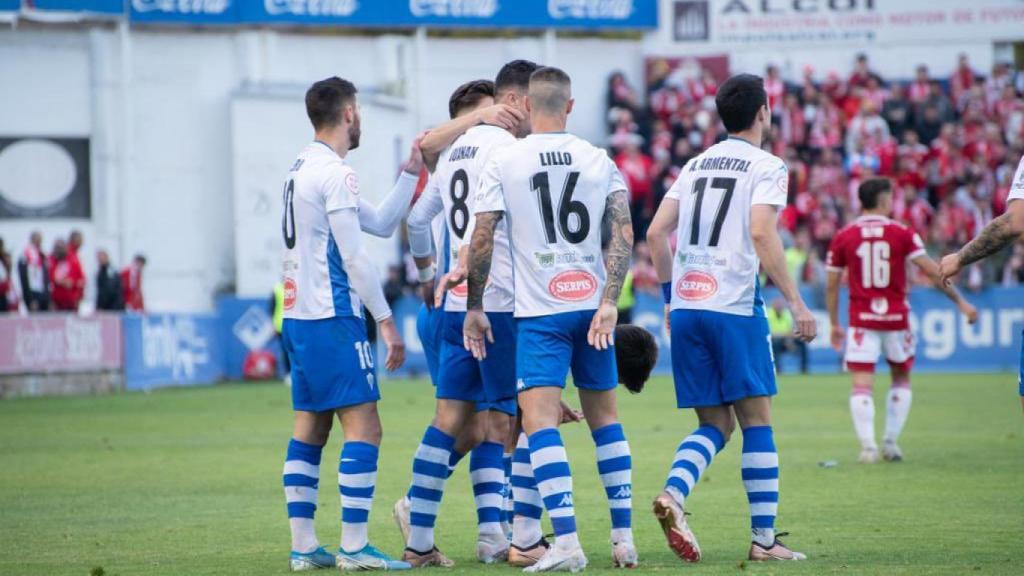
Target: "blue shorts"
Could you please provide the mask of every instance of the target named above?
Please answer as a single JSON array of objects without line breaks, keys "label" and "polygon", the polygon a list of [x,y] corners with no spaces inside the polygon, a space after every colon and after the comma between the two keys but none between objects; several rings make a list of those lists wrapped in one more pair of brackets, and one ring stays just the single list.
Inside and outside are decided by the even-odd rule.
[{"label": "blue shorts", "polygon": [[380,400],[380,391],[376,379],[373,346],[368,342],[365,321],[357,317],[334,317],[320,320],[307,320],[285,319],[283,323],[282,342],[292,363],[292,395],[293,409],[299,411],[322,412]]},{"label": "blue shorts", "polygon": [[683,408],[727,405],[746,397],[773,396],[777,392],[769,329],[766,318],[755,316],[748,317],[711,311],[679,309],[670,313],[672,366],[678,407]]},{"label": "blue shorts", "polygon": [[417,317],[416,329],[426,360],[432,384],[436,386],[438,381],[443,322],[443,310],[436,308],[428,309],[426,305],[421,305]]},{"label": "blue shorts", "polygon": [[521,318],[517,320],[518,337],[517,344],[516,371],[519,391],[536,387],[553,386],[564,388],[567,375],[571,369],[575,386],[582,389],[600,391],[611,390],[617,387],[617,367],[614,347],[599,351],[588,343],[587,336],[595,310],[584,310],[537,317]]},{"label": "blue shorts", "polygon": [[463,331],[464,312],[444,312],[443,313],[443,336],[441,346],[441,359],[436,394],[436,398],[474,402],[479,410],[491,409],[515,416],[517,407],[514,366],[516,355],[516,323],[512,313],[486,313],[491,323],[495,343],[487,343],[487,358],[479,362],[464,348]]}]

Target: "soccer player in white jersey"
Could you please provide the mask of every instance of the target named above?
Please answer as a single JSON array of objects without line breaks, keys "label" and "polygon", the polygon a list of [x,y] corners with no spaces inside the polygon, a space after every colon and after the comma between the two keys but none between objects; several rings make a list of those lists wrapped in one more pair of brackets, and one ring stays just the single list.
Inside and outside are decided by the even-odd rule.
[{"label": "soccer player in white jersey", "polygon": [[[1024,234],[1024,157],[1018,165],[1007,201],[1008,205],[1006,212],[993,220],[971,241],[956,253],[945,256],[940,262],[940,274],[944,282],[949,284],[952,278],[964,268],[995,253],[1020,240]],[[1018,384],[1022,404],[1024,408],[1024,332],[1022,332],[1022,345]]]},{"label": "soccer player in white jersey", "polygon": [[[613,560],[616,566],[635,567],[638,560],[631,532],[631,460],[629,446],[617,418],[615,392],[617,373],[613,337],[617,316],[616,302],[629,265],[632,241],[627,187],[607,153],[564,131],[573,103],[569,76],[551,67],[539,69],[531,75],[527,102],[533,134],[492,154],[475,196],[476,227],[470,245],[467,313],[464,325],[465,347],[484,360],[508,335],[500,333],[486,313],[485,290],[494,259],[505,256],[496,245],[496,228],[507,224],[514,268],[517,356],[515,369],[523,427],[528,436],[530,459],[540,498],[551,519],[556,541],[527,572],[580,571],[588,564],[577,537],[570,468],[558,428],[561,416],[560,397],[570,367],[597,449],[598,466],[611,509]],[[601,242],[602,223],[612,230],[606,257],[602,258]]]},{"label": "soccer player in white jersey", "polygon": [[[376,268],[361,244],[360,235],[350,232],[358,227],[384,232],[393,219],[360,200],[358,176],[343,158],[360,144],[360,121],[354,85],[336,76],[313,84],[306,94],[306,107],[316,138],[299,155],[289,171],[284,189],[283,237],[285,246],[283,269],[285,292],[282,340],[293,365],[292,401],[295,417],[293,437],[288,446],[283,479],[292,536],[291,569],[303,570],[336,566],[344,570],[409,569],[410,564],[393,560],[368,543],[367,526],[375,485],[381,426],[376,405],[381,395],[376,381],[374,355],[367,338],[362,309],[364,304],[376,320],[387,349],[386,367],[393,371],[404,362],[404,347],[381,287]],[[339,463],[339,490],[342,502],[342,531],[340,548],[336,558],[321,547],[314,531],[320,459],[336,414],[346,437]],[[398,185],[406,188],[406,203],[422,163],[415,148]]]},{"label": "soccer player in white jersey", "polygon": [[[504,560],[510,547],[502,523],[506,485],[505,443],[510,434],[517,408],[514,369],[516,354],[514,332],[512,271],[506,231],[502,229],[496,234],[502,249],[496,260],[495,273],[485,295],[488,313],[496,330],[505,337],[493,345],[489,359],[478,361],[462,345],[462,325],[466,307],[465,284],[449,290],[444,299],[444,314],[437,387],[437,410],[432,423],[428,426],[413,461],[413,477],[410,492],[410,529],[403,558],[415,566],[452,565],[436,548],[433,529],[449,471],[461,456],[455,449],[456,440],[473,421],[478,406],[487,408],[483,441],[471,451],[470,466],[478,512],[477,557],[486,564]],[[445,217],[449,249],[445,256],[452,269],[459,268],[460,249],[471,226],[476,187],[486,161],[497,150],[514,142],[529,125],[524,122],[513,131],[485,123],[469,128],[442,153],[432,177],[435,183],[409,214],[410,240],[414,257],[423,257],[429,240],[423,227],[441,212]],[[495,98],[500,101],[510,94],[524,93],[535,64],[519,60],[503,67],[494,83]]]},{"label": "soccer player in white jersey", "polygon": [[[672,361],[678,408],[695,408],[700,426],[679,444],[664,491],[656,499],[653,506],[671,548],[684,561],[697,562],[701,557],[699,546],[684,517],[684,503],[715,455],[723,448],[735,427],[734,414],[743,432],[742,476],[750,508],[752,535],[750,560],[806,558],[780,543],[774,530],[778,499],[778,460],[771,424],[771,398],[776,392],[774,361],[758,276],[760,264],[787,301],[795,321],[795,336],[809,342],[816,336],[816,324],[787,271],[782,245],[776,228],[778,212],[787,202],[788,171],[782,160],[761,149],[762,138],[769,129],[771,116],[762,78],[741,73],[719,86],[715,106],[730,136],[688,162],[662,202],[648,231],[648,241],[663,289],[671,333]],[[672,253],[668,238],[674,230],[677,234],[676,254]]]}]

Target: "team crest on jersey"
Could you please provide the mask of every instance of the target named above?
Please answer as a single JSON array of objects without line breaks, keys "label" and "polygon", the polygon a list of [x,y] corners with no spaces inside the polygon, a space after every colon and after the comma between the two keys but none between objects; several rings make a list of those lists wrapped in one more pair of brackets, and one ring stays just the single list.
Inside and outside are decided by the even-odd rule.
[{"label": "team crest on jersey", "polygon": [[871,309],[873,313],[880,316],[885,315],[888,311],[888,300],[885,298],[873,298],[870,304]]},{"label": "team crest on jersey", "polygon": [[351,172],[346,176],[345,181],[346,185],[354,195],[359,195],[359,184],[358,177],[355,172]]},{"label": "team crest on jersey", "polygon": [[704,272],[695,270],[692,270],[685,273],[676,283],[676,293],[681,299],[691,301],[700,301],[711,297],[718,292],[718,281],[712,276]]},{"label": "team crest on jersey", "polygon": [[285,310],[291,310],[294,306],[297,299],[297,286],[295,282],[292,278],[286,278],[283,283],[284,292],[283,305]]},{"label": "team crest on jersey", "polygon": [[586,300],[595,294],[597,290],[597,279],[590,273],[584,270],[569,270],[557,274],[549,283],[549,293],[557,299],[570,302],[576,302]]}]

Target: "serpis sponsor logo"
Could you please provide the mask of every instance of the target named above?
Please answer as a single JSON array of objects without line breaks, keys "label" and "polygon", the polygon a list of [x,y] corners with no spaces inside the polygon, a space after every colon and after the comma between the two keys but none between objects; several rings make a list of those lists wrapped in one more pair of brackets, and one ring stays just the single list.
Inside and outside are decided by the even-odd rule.
[{"label": "serpis sponsor logo", "polygon": [[231,6],[230,0],[132,0],[132,8],[138,12],[159,12],[189,14],[222,14]]},{"label": "serpis sponsor logo", "polygon": [[290,278],[286,278],[283,283],[284,292],[283,303],[284,310],[290,310],[294,307],[297,297],[297,286],[294,280]]},{"label": "serpis sponsor logo", "polygon": [[359,8],[358,0],[264,0],[264,7],[269,15],[284,15],[288,14],[297,15],[345,17],[350,16]]},{"label": "serpis sponsor logo", "polygon": [[692,301],[698,301],[707,299],[717,293],[718,287],[718,282],[714,277],[704,272],[698,271],[688,271],[676,282],[676,292],[679,297],[685,300]]},{"label": "serpis sponsor logo", "polygon": [[479,18],[491,18],[500,8],[498,0],[409,0],[409,8],[414,17],[432,17]]},{"label": "serpis sponsor logo", "polygon": [[555,19],[601,19],[624,20],[630,18],[634,9],[634,0],[548,0],[548,14]]},{"label": "serpis sponsor logo", "polygon": [[581,270],[568,270],[560,273],[553,277],[549,283],[549,293],[556,298],[563,301],[576,302],[586,300],[595,294],[597,290],[597,279],[587,271]]}]

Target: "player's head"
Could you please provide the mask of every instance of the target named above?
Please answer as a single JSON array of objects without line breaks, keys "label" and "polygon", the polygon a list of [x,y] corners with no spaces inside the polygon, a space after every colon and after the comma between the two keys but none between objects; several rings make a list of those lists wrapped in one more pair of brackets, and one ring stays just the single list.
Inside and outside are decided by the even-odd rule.
[{"label": "player's head", "polygon": [[[531,75],[540,67],[536,63],[526,60],[514,60],[504,65],[499,71],[495,79],[495,101],[516,108],[526,114],[526,101]],[[522,137],[528,135],[530,131],[529,119],[525,118],[514,131],[517,137]]]},{"label": "player's head", "polygon": [[314,83],[306,92],[305,101],[307,114],[314,128],[318,133],[344,129],[348,133],[349,150],[356,149],[359,145],[361,133],[359,112],[356,98],[357,88],[350,82],[335,76]]},{"label": "player's head", "polygon": [[885,178],[869,178],[861,183],[858,189],[858,195],[863,211],[887,216],[891,213],[892,205],[892,190],[890,181]]},{"label": "player's head", "polygon": [[725,81],[718,89],[715,100],[717,111],[728,133],[733,134],[753,129],[760,125],[764,134],[770,126],[771,116],[767,106],[767,95],[762,77],[750,74],[738,74]]},{"label": "player's head", "polygon": [[483,106],[488,106],[494,103],[495,90],[493,81],[481,79],[468,82],[458,87],[452,94],[449,100],[449,110],[450,118],[454,119],[462,114]]},{"label": "player's head", "polygon": [[563,70],[553,67],[541,67],[531,75],[527,103],[527,109],[531,116],[540,116],[560,119],[563,123],[572,109],[574,102],[571,91],[571,79]]},{"label": "player's head", "polygon": [[635,325],[624,324],[616,326],[614,335],[616,359],[618,370],[618,379],[631,393],[638,393],[643,390],[644,386],[657,362],[658,354],[658,346],[652,334],[645,329]]}]

